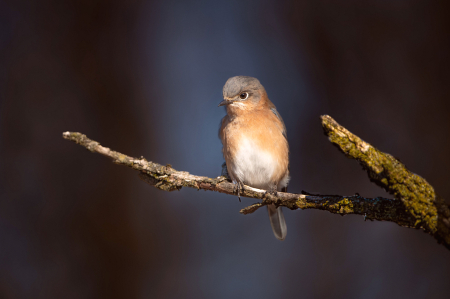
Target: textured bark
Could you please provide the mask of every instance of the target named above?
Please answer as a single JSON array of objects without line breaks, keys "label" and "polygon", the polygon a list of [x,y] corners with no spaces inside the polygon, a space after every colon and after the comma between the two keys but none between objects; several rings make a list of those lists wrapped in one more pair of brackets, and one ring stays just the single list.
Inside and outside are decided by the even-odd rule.
[{"label": "textured bark", "polygon": [[[263,190],[246,186],[240,192],[240,196],[263,200],[241,210],[241,214],[250,214],[266,204],[273,204],[291,209],[318,209],[341,215],[354,214],[364,215],[364,219],[394,222],[401,226],[419,228],[432,235],[450,250],[450,209],[440,198],[436,197],[434,190],[423,178],[410,172],[403,164],[390,155],[379,151],[341,126],[329,116],[322,116],[322,124],[325,132],[331,142],[339,147],[348,157],[357,159],[368,173],[371,181],[384,188],[396,197],[395,199],[381,198],[364,198],[357,194],[352,196],[310,194],[305,192],[301,194],[279,192],[274,195]],[[114,163],[130,167],[140,172],[139,177],[149,184],[161,190],[168,191],[179,190],[183,187],[187,187],[215,191],[232,195],[238,195],[235,185],[228,181],[227,177],[221,176],[214,178],[192,175],[187,172],[174,170],[170,165],[164,166],[147,160],[143,157],[136,159],[102,146],[98,142],[91,140],[81,133],[71,132],[64,132],[63,138],[73,141],[85,147],[92,152],[99,153],[112,159]]]},{"label": "textured bark", "polygon": [[447,248],[450,248],[450,208],[435,192],[433,187],[423,178],[411,172],[399,161],[389,154],[380,151],[364,141],[341,126],[330,116],[325,115],[321,117],[322,119],[322,125],[326,134],[331,142],[339,148],[346,156],[357,160],[367,172],[371,181],[383,188],[403,203],[403,211],[408,215],[408,219],[414,219],[413,227],[421,228],[435,237],[440,243],[444,243]]}]

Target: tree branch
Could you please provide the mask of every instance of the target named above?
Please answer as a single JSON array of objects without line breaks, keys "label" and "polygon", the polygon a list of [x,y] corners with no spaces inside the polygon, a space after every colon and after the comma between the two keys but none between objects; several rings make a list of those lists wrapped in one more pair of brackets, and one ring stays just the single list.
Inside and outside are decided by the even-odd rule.
[{"label": "tree branch", "polygon": [[414,220],[414,227],[422,229],[436,238],[439,243],[443,243],[450,250],[450,209],[443,199],[436,195],[433,187],[423,178],[411,172],[399,161],[389,154],[380,151],[364,141],[341,126],[330,116],[325,115],[321,117],[322,119],[322,125],[326,134],[331,142],[339,148],[346,156],[357,160],[367,172],[371,181],[383,188],[402,202],[404,206],[404,211],[410,215]]},{"label": "tree branch", "polygon": [[[241,210],[242,215],[252,213],[261,207],[270,204],[286,207],[293,210],[298,209],[318,209],[341,215],[354,214],[364,215],[364,219],[394,222],[401,226],[419,228],[434,236],[438,241],[450,249],[450,210],[443,200],[435,197],[434,189],[422,178],[408,171],[403,164],[388,154],[380,152],[341,126],[329,116],[322,116],[322,125],[331,142],[338,146],[347,156],[358,160],[368,172],[371,180],[391,193],[395,195],[397,199],[378,198],[364,198],[357,194],[352,196],[328,195],[317,195],[306,193],[298,194],[279,192],[275,195],[268,193],[264,190],[254,188],[247,186],[240,192],[241,196],[263,200]],[[164,166],[147,160],[143,157],[136,159],[102,146],[98,142],[91,140],[81,133],[71,132],[64,132],[63,138],[80,144],[92,152],[99,153],[112,159],[114,163],[130,167],[140,172],[139,177],[149,184],[161,190],[168,191],[179,190],[183,187],[208,190],[224,193],[231,195],[237,195],[236,187],[223,176],[212,178],[193,175],[183,171],[177,171],[169,165]]]}]

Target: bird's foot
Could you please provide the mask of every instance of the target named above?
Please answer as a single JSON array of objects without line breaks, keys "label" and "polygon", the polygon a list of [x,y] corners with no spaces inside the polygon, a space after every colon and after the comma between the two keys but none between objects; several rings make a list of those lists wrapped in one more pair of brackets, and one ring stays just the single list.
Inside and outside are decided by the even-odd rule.
[{"label": "bird's foot", "polygon": [[271,190],[267,190],[264,195],[264,197],[270,201],[271,202],[272,202],[276,201],[277,193],[277,191],[273,189]]},{"label": "bird's foot", "polygon": [[238,198],[241,203],[240,194],[241,190],[244,191],[244,184],[240,182],[236,182],[234,188],[233,193],[236,193],[237,191]]},{"label": "bird's foot", "polygon": [[277,196],[277,191],[275,190],[267,190],[265,193],[265,195],[268,194],[275,196]]}]

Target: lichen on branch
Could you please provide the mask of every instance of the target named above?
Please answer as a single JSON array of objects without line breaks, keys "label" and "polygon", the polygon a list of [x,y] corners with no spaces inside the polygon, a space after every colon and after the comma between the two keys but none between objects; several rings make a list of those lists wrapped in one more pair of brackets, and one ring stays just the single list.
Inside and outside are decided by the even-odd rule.
[{"label": "lichen on branch", "polygon": [[[269,204],[286,207],[292,210],[299,209],[319,209],[342,215],[354,214],[363,215],[364,219],[394,222],[401,226],[408,227],[420,228],[432,235],[440,242],[450,249],[450,210],[443,200],[436,196],[433,188],[421,177],[412,173],[401,163],[390,155],[379,151],[350,132],[328,116],[322,116],[322,125],[331,142],[340,148],[347,156],[358,160],[368,172],[371,180],[394,195],[397,199],[379,198],[365,198],[358,195],[351,196],[310,194],[305,192],[298,194],[283,192],[278,192],[274,195],[263,190],[245,186],[240,192],[240,196],[262,200],[239,211],[244,215],[255,212],[259,208]],[[179,190],[184,187],[214,191],[237,196],[235,185],[222,176],[211,178],[193,175],[183,171],[177,171],[169,165],[164,166],[157,163],[151,162],[142,157],[138,159],[111,150],[88,138],[84,134],[73,132],[64,132],[63,138],[73,141],[83,146],[92,152],[99,153],[112,159],[114,163],[127,166],[139,172],[139,177],[147,183],[163,191],[170,191]]]},{"label": "lichen on branch", "polygon": [[398,160],[391,155],[380,151],[350,132],[345,128],[338,124],[334,119],[327,115],[322,117],[322,125],[325,133],[331,142],[339,148],[346,156],[357,160],[367,172],[370,180],[387,191],[403,202],[404,210],[414,219],[414,227],[422,228],[427,232],[435,236],[438,241],[444,243],[448,247],[450,244],[450,211],[448,206],[436,194],[433,187],[423,178],[418,175],[411,172]]}]

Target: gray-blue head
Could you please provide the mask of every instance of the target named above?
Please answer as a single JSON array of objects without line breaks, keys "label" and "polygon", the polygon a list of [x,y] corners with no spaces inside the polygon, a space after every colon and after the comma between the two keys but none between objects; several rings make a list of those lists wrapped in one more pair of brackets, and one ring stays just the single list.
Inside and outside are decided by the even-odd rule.
[{"label": "gray-blue head", "polygon": [[245,102],[245,106],[253,106],[259,102],[262,97],[266,95],[266,92],[264,88],[261,84],[258,79],[252,77],[246,76],[236,76],[228,79],[223,88],[223,96],[224,100],[218,106],[229,105],[235,103],[235,105],[243,106]]}]

